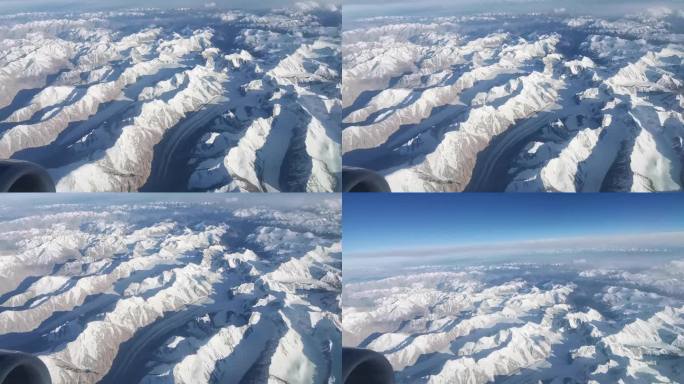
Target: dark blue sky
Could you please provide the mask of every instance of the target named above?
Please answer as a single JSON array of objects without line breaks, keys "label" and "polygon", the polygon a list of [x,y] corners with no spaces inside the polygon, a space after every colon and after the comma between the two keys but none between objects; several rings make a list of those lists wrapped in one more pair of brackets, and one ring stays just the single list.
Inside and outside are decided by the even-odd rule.
[{"label": "dark blue sky", "polygon": [[556,238],[672,232],[684,230],[684,194],[465,194],[346,194],[343,199],[343,235],[345,256],[356,253],[400,249],[416,249],[428,247],[470,245],[497,242],[512,242]]}]

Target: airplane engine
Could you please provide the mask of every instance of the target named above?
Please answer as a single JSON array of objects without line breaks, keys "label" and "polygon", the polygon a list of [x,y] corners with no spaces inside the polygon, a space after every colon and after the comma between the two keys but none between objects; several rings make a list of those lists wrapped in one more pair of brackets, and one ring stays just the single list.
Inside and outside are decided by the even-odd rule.
[{"label": "airplane engine", "polygon": [[46,170],[40,166],[31,162],[16,160],[0,160],[0,192],[55,192],[55,185],[52,179]]},{"label": "airplane engine", "polygon": [[392,367],[386,358],[379,353],[370,350],[353,348],[343,348],[342,360],[343,364],[342,372],[343,384],[394,384],[394,372]]},{"label": "airplane engine", "polygon": [[391,192],[389,185],[385,179],[380,175],[368,169],[352,167],[343,167],[343,173],[342,177],[343,181],[343,192]]},{"label": "airplane engine", "polygon": [[0,384],[50,384],[52,383],[48,369],[40,359],[32,355],[14,351],[0,350]]}]

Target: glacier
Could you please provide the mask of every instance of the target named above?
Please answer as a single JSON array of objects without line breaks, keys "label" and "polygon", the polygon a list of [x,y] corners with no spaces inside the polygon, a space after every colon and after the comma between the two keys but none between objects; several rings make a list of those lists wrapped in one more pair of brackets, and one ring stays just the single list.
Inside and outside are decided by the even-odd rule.
[{"label": "glacier", "polygon": [[332,192],[339,190],[341,163],[341,12],[339,6],[304,2],[294,7],[268,10],[226,10],[218,8],[180,9],[128,9],[92,12],[67,11],[0,15],[0,157],[32,161],[48,169],[59,191],[97,192],[140,191],[162,192],[199,191],[263,192],[288,191]]},{"label": "glacier", "polygon": [[487,13],[471,15],[405,16],[386,16],[346,21],[343,33],[342,136],[343,165],[372,169],[385,177],[393,191],[422,192],[458,192],[462,191],[519,192],[678,191],[684,187],[684,44],[684,12],[667,9],[617,17],[581,15],[560,10],[548,13]]},{"label": "glacier", "polygon": [[561,255],[500,257],[496,260],[480,257],[421,264],[419,258],[386,260],[373,264],[357,261],[355,269],[345,263],[343,294],[343,346],[369,348],[382,353],[394,367],[397,383],[678,383],[684,380],[684,264],[681,249],[674,251],[633,249],[599,253],[587,251]]},{"label": "glacier", "polygon": [[250,383],[254,382],[339,383],[341,372],[341,199],[339,195],[286,195],[225,197],[221,194],[98,194],[94,196],[59,194],[52,196],[9,197],[0,204],[0,348],[31,353],[39,357],[49,368],[53,383]]}]

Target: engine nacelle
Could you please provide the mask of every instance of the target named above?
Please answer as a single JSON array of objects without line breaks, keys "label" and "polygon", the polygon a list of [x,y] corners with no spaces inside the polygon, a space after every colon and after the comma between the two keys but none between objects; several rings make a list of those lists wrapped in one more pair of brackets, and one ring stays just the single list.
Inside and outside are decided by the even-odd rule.
[{"label": "engine nacelle", "polygon": [[394,384],[394,372],[392,366],[385,357],[381,354],[370,350],[353,348],[343,348],[342,359],[343,366],[342,370],[343,384]]},{"label": "engine nacelle", "polygon": [[343,192],[391,192],[390,187],[384,177],[368,169],[352,167],[343,167],[342,176],[343,188]]},{"label": "engine nacelle", "polygon": [[40,166],[31,162],[16,160],[0,160],[0,192],[55,192],[55,185],[52,179],[46,170]]},{"label": "engine nacelle", "polygon": [[20,352],[12,351],[0,350],[0,384],[52,384],[51,378],[48,370],[44,363],[38,358],[32,355]]}]

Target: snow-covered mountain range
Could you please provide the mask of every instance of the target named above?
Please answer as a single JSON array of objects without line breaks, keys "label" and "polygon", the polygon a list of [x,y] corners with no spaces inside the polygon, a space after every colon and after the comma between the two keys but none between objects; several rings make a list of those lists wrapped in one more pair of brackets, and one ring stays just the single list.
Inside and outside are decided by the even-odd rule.
[{"label": "snow-covered mountain range", "polygon": [[340,301],[341,280],[340,197],[334,195],[284,196],[227,198],[218,196],[137,194],[130,196],[36,198],[0,205],[0,348],[35,353],[48,366],[54,383],[340,383],[341,338]]},{"label": "snow-covered mountain range", "polygon": [[55,180],[59,191],[334,191],[339,189],[341,163],[340,152],[341,13],[338,7],[311,3],[292,8],[268,11],[225,11],[215,8],[165,10],[144,9],[84,13],[74,12],[35,14],[0,15],[0,157],[31,160],[46,167]]},{"label": "snow-covered mountain range", "polygon": [[343,295],[343,345],[369,348],[383,353],[393,366],[399,383],[676,383],[684,381],[684,269],[681,253],[678,257],[655,255],[632,255],[631,262],[603,255],[596,259],[564,256],[565,262],[469,263],[464,265],[418,266],[402,269],[391,275],[349,282],[346,268]]},{"label": "snow-covered mountain range", "polygon": [[344,165],[372,168],[385,176],[394,191],[666,191],[681,190],[684,185],[684,12],[660,9],[615,19],[564,13],[518,15],[506,14],[448,17],[382,17],[357,21],[343,32],[343,120],[342,145]]}]

